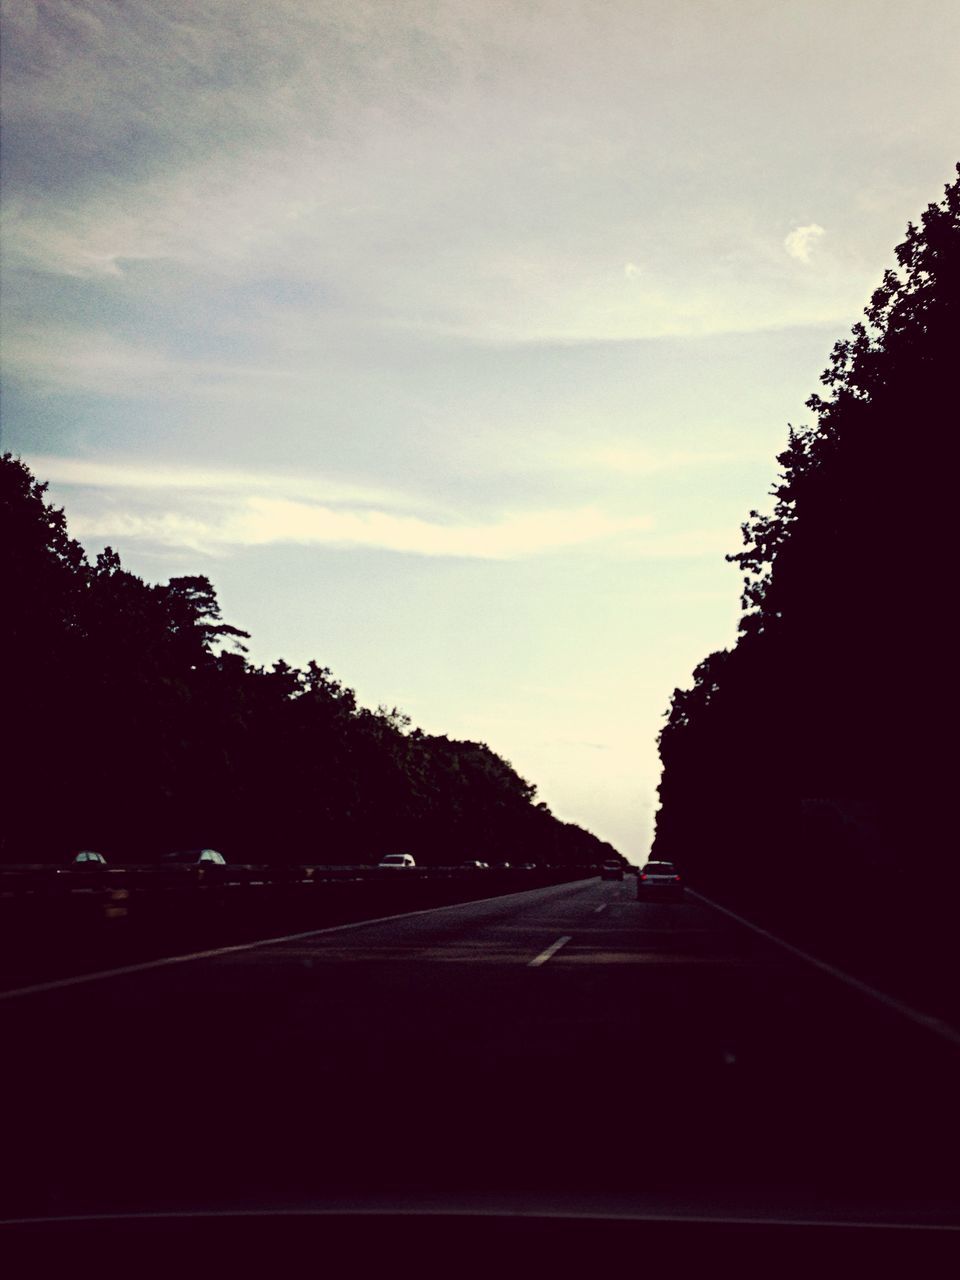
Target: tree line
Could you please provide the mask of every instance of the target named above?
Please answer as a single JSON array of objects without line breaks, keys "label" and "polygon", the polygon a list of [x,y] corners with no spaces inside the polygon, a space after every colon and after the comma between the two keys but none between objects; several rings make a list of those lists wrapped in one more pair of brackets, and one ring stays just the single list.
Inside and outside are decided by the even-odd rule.
[{"label": "tree line", "polygon": [[896,248],[897,269],[887,270],[850,336],[836,343],[822,381],[826,390],[806,401],[814,421],[790,431],[770,514],[753,511],[743,525],[743,550],[727,557],[744,573],[741,622],[735,646],[709,655],[695,670],[692,687],[675,691],[659,741],[663,770],[654,852],[683,862],[700,883],[742,900],[803,895],[803,882],[904,888],[916,883],[921,866],[927,898],[960,888],[954,827],[957,714],[955,513],[956,509],[957,363],[960,356],[960,176]]},{"label": "tree line", "polygon": [[152,585],[124,568],[116,551],[106,547],[92,562],[27,466],[8,452],[0,458],[0,652],[4,681],[4,800],[0,808],[0,856],[7,863],[57,857],[78,846],[99,849],[125,862],[146,859],[172,848],[213,845],[238,861],[305,863],[370,862],[391,851],[410,851],[424,864],[449,864],[469,858],[571,865],[617,856],[613,848],[587,831],[557,818],[513,767],[485,744],[424,733],[396,708],[367,709],[328,668],[312,661],[302,670],[280,660],[265,668],[249,661],[244,644],[248,634],[224,622],[214,588],[205,575],[183,576]]}]

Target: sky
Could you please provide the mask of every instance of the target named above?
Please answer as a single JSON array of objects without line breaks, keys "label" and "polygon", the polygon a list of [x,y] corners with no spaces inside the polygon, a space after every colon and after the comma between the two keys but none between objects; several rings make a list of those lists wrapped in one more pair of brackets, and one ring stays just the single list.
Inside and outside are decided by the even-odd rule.
[{"label": "sky", "polygon": [[205,572],[217,587],[227,622],[250,630],[252,660],[326,664],[370,706],[399,707],[426,731],[484,741],[513,764],[560,818],[586,826],[636,860],[648,851],[657,799],[656,738],[672,693],[707,653],[735,642],[741,583],[724,554],[740,549],[740,522],[768,500],[789,423],[800,424],[833,344],[859,317],[910,220],[940,196],[958,158],[960,9],[952,0],[791,0],[508,0],[4,0],[3,14],[2,444],[33,466],[91,554],[109,543],[148,581]]}]

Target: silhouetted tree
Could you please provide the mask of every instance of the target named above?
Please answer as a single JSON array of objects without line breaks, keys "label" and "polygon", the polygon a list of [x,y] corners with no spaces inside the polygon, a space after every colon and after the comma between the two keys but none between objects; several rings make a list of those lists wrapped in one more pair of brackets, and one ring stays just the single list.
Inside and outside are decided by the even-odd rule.
[{"label": "silhouetted tree", "polygon": [[107,547],[92,564],[25,465],[8,454],[0,458],[0,609],[7,623],[0,631],[5,678],[4,726],[8,749],[5,803],[0,809],[0,848],[6,861],[32,861],[84,843],[132,861],[166,848],[200,843],[221,846],[236,859],[271,862],[375,861],[384,851],[410,847],[422,862],[457,862],[467,857],[530,858],[545,862],[598,861],[610,848],[585,831],[565,825],[535,804],[535,790],[486,745],[422,734],[398,708],[365,709],[329,669],[311,661],[302,671],[279,659],[268,669],[247,662],[243,631],[224,622],[215,589],[199,574],[150,585],[124,569],[116,552]]},{"label": "silhouetted tree", "polygon": [[[655,849],[683,861],[705,881],[737,886],[797,886],[799,860],[817,849],[812,826],[801,817],[815,798],[832,798],[842,808],[854,801],[883,813],[890,844],[906,859],[921,849],[938,877],[956,877],[952,833],[952,763],[943,748],[955,735],[953,603],[957,352],[960,348],[960,178],[926,212],[896,251],[898,271],[888,270],[850,338],[836,343],[822,381],[829,394],[808,399],[815,424],[790,430],[771,515],[753,511],[743,527],[744,549],[730,558],[744,571],[743,615],[735,648],[711,655],[696,669],[692,688],[676,691],[659,741],[664,768]],[[866,841],[857,846],[848,870],[853,881],[887,874],[869,861],[878,851]]]}]

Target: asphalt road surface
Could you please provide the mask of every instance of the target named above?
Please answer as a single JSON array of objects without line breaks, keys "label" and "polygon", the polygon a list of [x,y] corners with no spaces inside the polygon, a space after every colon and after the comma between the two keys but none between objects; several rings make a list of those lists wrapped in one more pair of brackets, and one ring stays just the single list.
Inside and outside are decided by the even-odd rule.
[{"label": "asphalt road surface", "polygon": [[689,896],[682,904],[637,903],[635,879],[586,881],[451,907],[0,1000],[6,1121],[4,1217],[149,1210],[402,1205],[668,1213],[832,1221],[957,1222],[958,1050],[949,1040],[819,971]]}]

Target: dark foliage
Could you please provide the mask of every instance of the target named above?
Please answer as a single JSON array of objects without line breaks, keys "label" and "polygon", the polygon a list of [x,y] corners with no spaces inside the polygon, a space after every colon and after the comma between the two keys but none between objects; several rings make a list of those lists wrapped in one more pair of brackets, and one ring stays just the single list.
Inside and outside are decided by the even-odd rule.
[{"label": "dark foliage", "polygon": [[937,891],[957,880],[953,812],[956,715],[954,592],[955,437],[957,430],[957,363],[960,352],[960,177],[896,248],[898,270],[888,270],[849,339],[836,343],[822,381],[828,393],[809,398],[814,425],[790,431],[770,516],[753,511],[743,527],[744,551],[729,557],[745,574],[740,637],[732,650],[711,654],[695,671],[693,688],[676,691],[659,741],[664,770],[655,847],[658,855],[680,859],[703,883],[761,901],[776,885],[785,895],[802,895],[807,866],[816,865],[846,887],[890,884],[921,862]]},{"label": "dark foliage", "polygon": [[451,864],[467,858],[563,864],[592,863],[614,854],[612,848],[578,826],[561,822],[535,797],[535,788],[484,744],[424,734],[396,709],[365,710],[327,668],[311,663],[301,671],[280,660],[267,670],[246,659],[243,632],[223,622],[215,591],[204,576],[179,577],[155,586],[124,570],[116,553],[108,548],[92,563],[68,533],[64,513],[46,502],[45,489],[22,462],[8,454],[0,459],[0,656],[4,673],[3,720],[6,763],[0,821],[0,856],[9,863],[58,856],[71,847],[100,848],[122,862],[146,859],[167,848],[213,845],[238,861],[308,863],[370,862],[391,851],[412,851],[422,863]]}]

